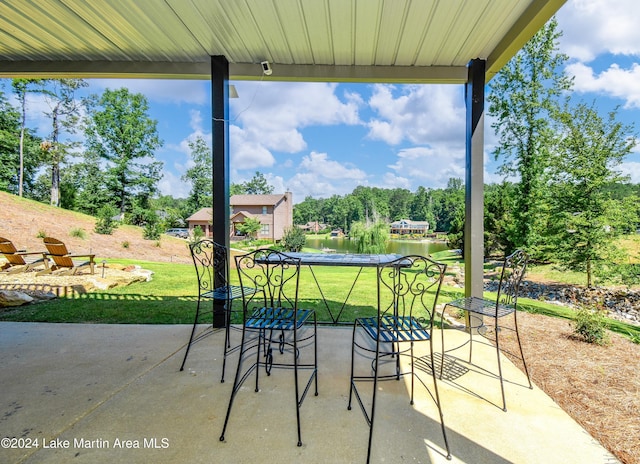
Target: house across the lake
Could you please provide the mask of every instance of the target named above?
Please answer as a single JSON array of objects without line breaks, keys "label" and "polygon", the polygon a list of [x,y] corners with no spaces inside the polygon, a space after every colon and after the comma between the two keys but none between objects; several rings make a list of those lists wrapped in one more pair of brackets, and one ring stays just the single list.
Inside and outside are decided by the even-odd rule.
[{"label": "house across the lake", "polygon": [[428,221],[414,221],[406,219],[400,219],[402,220],[395,221],[390,224],[390,233],[393,234],[403,235],[406,234],[414,234],[421,235],[427,234],[429,229],[429,225]]},{"label": "house across the lake", "polygon": [[[283,238],[285,230],[293,226],[293,204],[291,191],[283,194],[251,195],[234,195],[230,197],[230,219],[231,225],[230,236],[232,240],[244,237],[237,227],[249,217],[257,219],[262,226],[257,233],[257,239],[266,239],[277,241]],[[203,208],[186,219],[190,230],[199,225],[207,237],[212,237],[212,208]]]}]

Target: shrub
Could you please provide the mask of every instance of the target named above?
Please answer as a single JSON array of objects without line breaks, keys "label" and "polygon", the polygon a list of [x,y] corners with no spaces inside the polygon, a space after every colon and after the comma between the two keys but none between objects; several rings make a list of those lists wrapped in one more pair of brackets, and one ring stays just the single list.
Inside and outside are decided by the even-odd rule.
[{"label": "shrub", "polygon": [[574,323],[574,334],[586,342],[604,346],[609,344],[610,340],[607,330],[608,326],[604,311],[586,307],[580,307],[577,311]]},{"label": "shrub", "polygon": [[191,241],[194,243],[200,241],[204,237],[204,233],[201,227],[196,225],[193,229],[191,236]]},{"label": "shrub", "polygon": [[109,205],[103,205],[98,211],[96,224],[94,229],[96,233],[106,235],[111,235],[116,227],[117,229],[118,223],[113,219],[117,214],[117,210],[113,207]]},{"label": "shrub", "polygon": [[42,239],[48,236],[45,230],[41,229],[40,229],[36,235],[37,238],[41,238]]},{"label": "shrub", "polygon": [[296,227],[292,227],[286,229],[283,237],[281,241],[282,248],[286,251],[295,252],[299,252],[303,247],[305,245],[306,237],[302,229]]},{"label": "shrub", "polygon": [[159,240],[161,233],[161,226],[157,223],[148,223],[144,226],[143,233],[143,238],[147,240]]},{"label": "shrub", "polygon": [[86,233],[84,229],[80,228],[72,228],[70,232],[70,236],[79,238],[84,239],[86,238]]},{"label": "shrub", "polygon": [[123,241],[121,244],[123,248],[128,249],[130,245],[128,241]]}]

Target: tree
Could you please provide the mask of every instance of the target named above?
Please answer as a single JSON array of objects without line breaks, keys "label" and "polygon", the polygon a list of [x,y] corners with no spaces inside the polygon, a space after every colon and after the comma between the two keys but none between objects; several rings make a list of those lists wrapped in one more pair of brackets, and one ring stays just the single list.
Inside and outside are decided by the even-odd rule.
[{"label": "tree", "polygon": [[387,224],[383,222],[377,222],[373,224],[367,224],[363,222],[357,222],[352,224],[349,234],[350,238],[357,242],[357,253],[381,254],[386,253],[386,245],[388,238],[389,228]]},{"label": "tree", "polygon": [[205,141],[202,137],[197,137],[195,141],[190,141],[188,145],[191,151],[191,157],[194,164],[185,173],[181,179],[191,184],[191,190],[187,201],[192,212],[197,211],[204,207],[211,207],[212,203],[212,179],[213,173],[211,149],[207,145]]},{"label": "tree", "polygon": [[239,224],[237,227],[238,230],[246,236],[250,238],[255,238],[257,232],[260,230],[261,226],[259,219],[250,217],[246,217],[243,223]]},{"label": "tree", "polygon": [[388,202],[389,206],[389,219],[391,220],[410,219],[417,220],[416,218],[410,217],[410,207],[413,196],[410,191],[406,189],[396,188],[391,191]]},{"label": "tree", "polygon": [[[107,187],[103,180],[103,169],[100,164],[100,158],[96,152],[89,151],[84,153],[84,161],[73,166],[72,170],[77,171],[78,189],[75,204],[78,210],[87,214],[95,216],[100,209],[106,205],[113,206]],[[117,210],[114,214],[116,216]]]},{"label": "tree", "polygon": [[519,177],[513,218],[512,243],[517,247],[523,247],[530,250],[541,242],[540,235],[544,196],[544,176],[552,149],[551,117],[558,110],[560,93],[571,89],[572,81],[560,70],[568,57],[558,52],[558,40],[561,35],[557,30],[557,22],[553,17],[501,70],[491,82],[490,86],[488,114],[496,119],[492,126],[499,138],[499,143],[494,153],[496,158],[502,158],[501,174]]},{"label": "tree", "polygon": [[[0,92],[0,189],[14,194],[20,194],[21,187],[28,195],[32,192],[36,174],[41,162],[39,143],[39,139],[33,135],[27,128],[21,129],[20,114],[6,99],[3,92]],[[17,134],[22,134],[22,138]]]},{"label": "tree", "polygon": [[157,185],[161,177],[162,162],[154,161],[154,150],[161,147],[163,143],[157,135],[157,122],[148,116],[148,102],[142,94],[131,94],[125,87],[117,90],[107,89],[100,97],[93,95],[87,100],[88,116],[85,121],[85,130],[87,151],[93,152],[106,162],[105,178],[108,189],[112,194],[121,214],[131,205],[135,197],[140,205],[147,206],[151,197],[157,190]]},{"label": "tree", "polygon": [[274,190],[274,187],[269,185],[266,179],[263,174],[258,171],[256,171],[252,179],[249,181],[243,184],[245,193],[248,194],[272,194]]},{"label": "tree", "polygon": [[484,241],[485,255],[502,255],[515,248],[514,244],[509,240],[513,235],[512,230],[513,222],[512,218],[515,200],[515,187],[512,183],[504,182],[501,184],[494,184],[485,186],[485,197],[484,205],[485,209],[484,218]]},{"label": "tree", "polygon": [[622,124],[616,121],[616,111],[611,111],[606,119],[601,118],[594,107],[581,103],[573,109],[567,103],[559,116],[559,141],[552,165],[552,216],[553,248],[556,258],[569,269],[587,272],[587,286],[592,286],[594,273],[601,264],[616,261],[615,237],[623,231],[622,225],[635,218],[635,211],[622,208],[623,203],[612,198],[609,185],[625,179],[616,169],[637,143],[632,126]]},{"label": "tree", "polygon": [[23,197],[24,167],[24,146],[26,123],[26,100],[29,89],[30,86],[39,85],[42,80],[40,79],[12,79],[12,86],[20,104],[21,113],[20,126],[19,153],[19,164],[18,187],[18,195]]},{"label": "tree", "polygon": [[79,119],[81,104],[75,98],[75,93],[79,88],[88,86],[85,80],[79,79],[57,79],[43,81],[41,90],[51,110],[47,115],[52,119],[52,130],[49,142],[43,142],[42,147],[51,168],[51,187],[50,204],[54,206],[60,206],[60,167],[69,151],[79,144],[71,142],[63,143],[60,136],[64,130],[71,134],[76,132],[77,124]]},{"label": "tree", "polygon": [[436,225],[434,210],[434,194],[433,190],[420,186],[414,195],[410,207],[410,218],[419,221],[425,221],[429,222],[431,228],[435,229]]},{"label": "tree", "polygon": [[285,251],[294,252],[299,252],[304,246],[306,241],[306,237],[302,229],[294,226],[285,230],[281,243],[282,246]]}]

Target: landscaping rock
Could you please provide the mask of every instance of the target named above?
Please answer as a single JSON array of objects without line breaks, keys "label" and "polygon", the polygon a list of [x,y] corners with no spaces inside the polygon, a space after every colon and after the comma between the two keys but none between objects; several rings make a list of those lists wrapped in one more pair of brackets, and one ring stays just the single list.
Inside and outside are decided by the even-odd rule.
[{"label": "landscaping rock", "polygon": [[6,290],[0,290],[0,307],[12,307],[19,306],[33,302],[34,298],[23,292],[18,291]]}]

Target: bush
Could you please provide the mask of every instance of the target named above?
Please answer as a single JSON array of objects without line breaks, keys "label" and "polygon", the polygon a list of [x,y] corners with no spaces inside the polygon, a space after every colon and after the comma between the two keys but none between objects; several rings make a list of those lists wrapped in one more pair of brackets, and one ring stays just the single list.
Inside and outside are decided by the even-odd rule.
[{"label": "bush", "polygon": [[45,230],[44,229],[40,229],[36,235],[37,238],[43,238],[47,237],[47,234]]},{"label": "bush", "polygon": [[295,227],[287,228],[281,241],[281,245],[284,251],[299,252],[304,246],[306,241],[306,237],[304,233],[301,228]]},{"label": "bush", "polygon": [[582,307],[578,309],[574,323],[574,334],[588,343],[592,343],[604,346],[609,344],[610,340],[607,330],[608,326],[604,311],[585,307]]},{"label": "bush", "polygon": [[143,233],[143,238],[147,240],[159,240],[162,230],[158,223],[148,223],[144,226]]},{"label": "bush", "polygon": [[117,228],[118,224],[113,218],[117,215],[117,210],[113,207],[109,205],[103,205],[98,211],[97,215],[97,219],[94,231],[99,234],[110,235],[112,234],[114,229]]},{"label": "bush", "polygon": [[86,233],[84,229],[80,228],[72,228],[70,232],[70,236],[79,238],[84,239],[86,238]]},{"label": "bush", "polygon": [[205,236],[204,232],[200,226],[195,226],[193,229],[191,236],[191,242],[195,243],[196,242],[200,241]]}]

